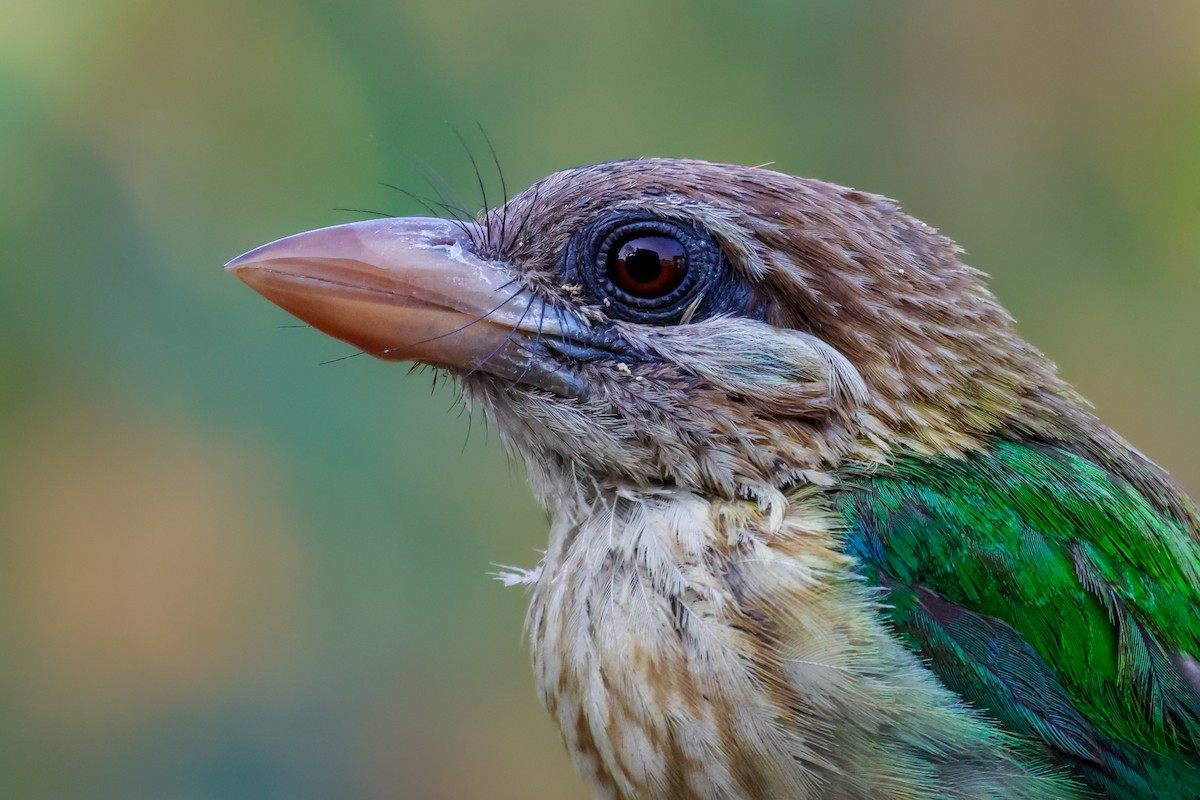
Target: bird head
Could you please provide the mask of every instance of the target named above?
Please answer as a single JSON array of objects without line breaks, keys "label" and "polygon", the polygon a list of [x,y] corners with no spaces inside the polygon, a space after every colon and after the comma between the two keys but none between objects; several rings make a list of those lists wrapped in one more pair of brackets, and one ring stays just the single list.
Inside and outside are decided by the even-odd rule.
[{"label": "bird head", "polygon": [[962,455],[1005,429],[1053,434],[1074,398],[1042,356],[1014,333],[1011,320],[951,241],[880,196],[762,169],[674,159],[640,159],[559,171],[473,221],[392,217],[312,231],[267,244],[230,262],[228,268],[261,294],[306,322],[381,359],[425,362],[458,376],[467,399],[487,413],[524,456],[541,495],[568,479],[615,487],[680,488],[730,498],[821,479],[844,458],[884,460],[894,448]]}]

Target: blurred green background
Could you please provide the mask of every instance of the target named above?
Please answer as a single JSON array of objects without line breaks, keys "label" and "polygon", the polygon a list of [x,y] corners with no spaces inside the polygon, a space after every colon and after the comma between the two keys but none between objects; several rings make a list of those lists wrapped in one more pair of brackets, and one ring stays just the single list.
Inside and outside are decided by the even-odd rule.
[{"label": "blurred green background", "polygon": [[474,124],[482,122],[496,145],[511,189],[564,166],[654,153],[758,164],[883,192],[962,242],[1031,339],[1058,361],[1110,423],[1197,492],[1200,488],[1200,4],[1093,2],[603,2],[426,0],[331,4],[301,1],[2,0],[0,51],[0,783],[5,797],[41,798],[585,798],[537,701],[519,632],[526,598],[486,577],[492,563],[531,565],[546,531],[518,467],[477,420],[470,438],[449,389],[366,357],[320,366],[350,349],[302,328],[220,270],[231,256],[283,234],[359,218],[338,206],[420,214],[416,205],[376,180],[427,193],[423,162],[477,205],[470,166],[452,130],[456,126],[485,154]]}]

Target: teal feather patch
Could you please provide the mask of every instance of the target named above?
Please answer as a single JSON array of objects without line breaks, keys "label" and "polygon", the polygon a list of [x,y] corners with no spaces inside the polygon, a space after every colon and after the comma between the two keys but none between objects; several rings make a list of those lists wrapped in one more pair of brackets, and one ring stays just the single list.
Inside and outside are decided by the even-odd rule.
[{"label": "teal feather patch", "polygon": [[1166,516],[1124,479],[1067,450],[1054,446],[998,442],[991,451],[961,459],[908,456],[889,465],[844,469],[836,503],[848,521],[847,550],[859,559],[864,578],[887,591],[885,612],[898,636],[922,657],[943,683],[1005,728],[1044,748],[1049,758],[1070,768],[1103,796],[1118,798],[1200,798],[1200,556],[1200,539],[1187,522]]}]

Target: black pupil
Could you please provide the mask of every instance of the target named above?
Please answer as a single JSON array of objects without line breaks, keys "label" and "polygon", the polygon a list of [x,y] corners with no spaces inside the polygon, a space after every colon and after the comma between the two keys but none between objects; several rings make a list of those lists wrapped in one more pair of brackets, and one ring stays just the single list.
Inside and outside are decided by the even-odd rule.
[{"label": "black pupil", "polygon": [[636,296],[647,298],[656,298],[666,296],[681,283],[687,271],[687,252],[683,244],[676,238],[665,236],[639,236],[624,242],[616,251],[610,261],[609,276],[619,287]]},{"label": "black pupil", "polygon": [[641,283],[652,283],[660,276],[663,268],[659,252],[645,248],[638,248],[631,254],[623,256],[625,260],[627,273],[634,282]]}]

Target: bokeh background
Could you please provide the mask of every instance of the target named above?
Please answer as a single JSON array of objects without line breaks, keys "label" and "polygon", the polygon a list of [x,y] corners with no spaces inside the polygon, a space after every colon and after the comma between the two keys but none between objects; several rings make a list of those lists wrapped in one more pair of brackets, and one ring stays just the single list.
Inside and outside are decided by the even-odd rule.
[{"label": "bokeh background", "polygon": [[428,193],[427,164],[474,207],[480,203],[456,127],[486,160],[476,123],[486,126],[512,189],[564,166],[651,153],[760,164],[886,193],[962,242],[1033,341],[1052,355],[1116,428],[1200,492],[1200,3],[1009,0],[1003,3],[721,2],[378,0],[337,5],[303,0],[0,0],[0,540],[0,793],[21,798],[585,798],[537,701],[519,632],[526,598],[486,577],[493,563],[532,564],[547,525],[495,436],[453,411],[454,392],[367,357],[321,365],[349,349],[302,328],[220,270],[228,258],[282,234],[360,218],[337,207],[419,214],[419,206],[377,180]]}]

